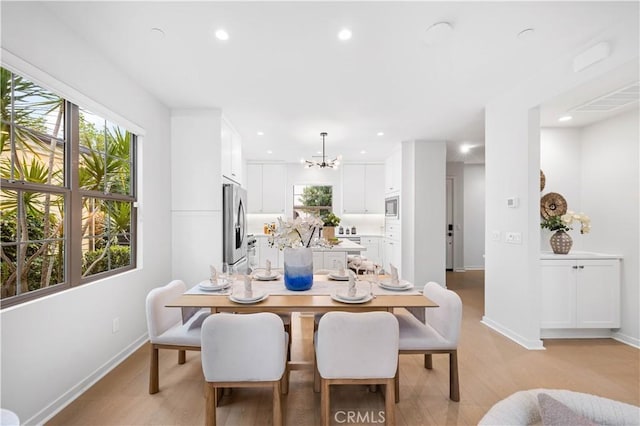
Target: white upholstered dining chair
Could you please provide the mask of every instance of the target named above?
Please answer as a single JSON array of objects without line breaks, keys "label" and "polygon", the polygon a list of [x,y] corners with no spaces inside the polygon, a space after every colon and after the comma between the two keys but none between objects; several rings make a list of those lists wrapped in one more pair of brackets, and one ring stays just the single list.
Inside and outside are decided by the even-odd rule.
[{"label": "white upholstered dining chair", "polygon": [[167,304],[181,295],[187,290],[184,282],[180,280],[174,280],[165,286],[156,288],[150,291],[146,299],[146,313],[149,338],[151,344],[150,363],[149,394],[153,394],[159,392],[159,349],[170,349],[178,351],[178,363],[183,365],[186,361],[186,350],[199,351],[200,345],[201,324],[210,313],[205,310],[198,311],[183,324],[181,309],[165,307]]},{"label": "white upholstered dining chair", "polygon": [[[434,282],[429,282],[424,287],[423,294],[439,306],[434,308],[425,308],[426,323],[422,323],[410,313],[404,310],[396,314],[399,324],[399,354],[424,354],[424,366],[428,369],[432,369],[432,354],[449,354],[450,399],[454,401],[460,401],[457,355],[457,349],[459,340],[462,318],[462,303],[460,297],[454,292],[445,288]],[[399,371],[396,380],[396,401],[399,401]]]},{"label": "white upholstered dining chair", "polygon": [[398,322],[393,314],[386,312],[373,312],[353,313],[336,311],[327,313],[320,319],[315,341],[315,351],[317,374],[319,374],[321,391],[321,425],[330,425],[330,385],[341,384],[385,384],[385,420],[388,425],[395,424],[394,378],[398,367]]},{"label": "white upholstered dining chair", "polygon": [[202,325],[202,366],[205,379],[206,414],[206,424],[212,426],[216,425],[216,410],[219,396],[218,389],[232,387],[273,387],[273,425],[279,425],[283,423],[280,393],[286,393],[288,388],[287,349],[289,336],[284,330],[284,326],[280,317],[273,313],[261,312],[263,313],[229,315],[215,314],[207,318]]}]

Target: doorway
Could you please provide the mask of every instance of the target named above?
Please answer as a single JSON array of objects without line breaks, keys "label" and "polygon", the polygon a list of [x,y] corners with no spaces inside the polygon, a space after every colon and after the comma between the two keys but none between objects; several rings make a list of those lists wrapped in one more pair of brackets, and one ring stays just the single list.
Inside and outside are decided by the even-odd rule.
[{"label": "doorway", "polygon": [[454,260],[453,231],[454,233],[453,218],[453,177],[446,177],[446,217],[445,226],[446,262],[446,271],[453,271]]}]

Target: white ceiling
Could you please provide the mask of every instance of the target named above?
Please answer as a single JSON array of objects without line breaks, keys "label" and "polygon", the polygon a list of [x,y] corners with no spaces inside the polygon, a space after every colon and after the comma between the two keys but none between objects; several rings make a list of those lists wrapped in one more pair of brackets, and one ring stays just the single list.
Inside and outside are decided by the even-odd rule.
[{"label": "white ceiling", "polygon": [[[295,161],[313,156],[321,147],[320,132],[327,131],[327,155],[342,154],[345,162],[378,161],[388,156],[396,142],[415,139],[447,140],[449,160],[482,162],[484,157],[484,106],[495,96],[534,76],[541,65],[589,46],[605,30],[630,19],[637,21],[638,2],[616,3],[576,2],[342,2],[142,2],[45,2],[46,6],[64,23],[170,108],[220,108],[243,136],[243,150],[247,159]],[[438,21],[449,21],[454,29],[448,38],[432,45],[425,43],[425,30]],[[346,43],[337,39],[337,32],[345,26],[351,29],[354,37]],[[212,34],[221,27],[231,35],[227,42],[219,42]],[[475,146],[466,157],[456,150],[461,143]],[[528,28],[536,29],[531,37],[518,39],[517,34]],[[151,28],[162,29],[163,37]]]}]

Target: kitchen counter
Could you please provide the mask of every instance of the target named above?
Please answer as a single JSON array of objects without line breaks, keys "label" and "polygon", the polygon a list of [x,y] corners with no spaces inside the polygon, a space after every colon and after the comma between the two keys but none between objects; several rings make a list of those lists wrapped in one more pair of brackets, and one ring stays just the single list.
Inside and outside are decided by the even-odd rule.
[{"label": "kitchen counter", "polygon": [[329,247],[312,247],[312,250],[314,251],[331,252],[329,251],[338,252],[361,252],[366,251],[366,247],[349,240],[342,239],[340,244]]},{"label": "kitchen counter", "polygon": [[[313,251],[324,252],[362,252],[367,250],[366,247],[344,238],[340,238],[341,243],[330,247],[311,247]],[[269,236],[265,234],[252,234],[257,238],[266,238]],[[354,235],[358,237],[358,234]]]},{"label": "kitchen counter", "polygon": [[541,252],[540,257],[543,260],[568,260],[601,259],[620,259],[623,257],[621,255],[613,254],[609,254],[590,252],[571,251],[570,253],[566,254],[556,254],[552,252]]}]

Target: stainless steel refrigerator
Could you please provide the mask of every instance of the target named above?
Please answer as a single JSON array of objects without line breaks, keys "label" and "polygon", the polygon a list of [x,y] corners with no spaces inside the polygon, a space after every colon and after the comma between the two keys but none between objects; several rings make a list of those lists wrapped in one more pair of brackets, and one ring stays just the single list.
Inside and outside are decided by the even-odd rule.
[{"label": "stainless steel refrigerator", "polygon": [[246,190],[235,184],[223,184],[223,261],[240,272],[245,273],[247,266],[247,234],[246,211]]}]

